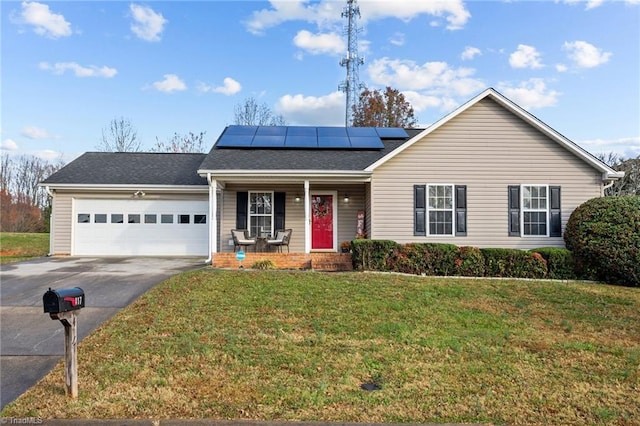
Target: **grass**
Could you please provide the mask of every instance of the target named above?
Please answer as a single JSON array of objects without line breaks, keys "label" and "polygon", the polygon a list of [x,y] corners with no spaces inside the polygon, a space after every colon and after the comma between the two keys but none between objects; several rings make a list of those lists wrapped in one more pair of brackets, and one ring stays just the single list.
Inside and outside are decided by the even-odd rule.
[{"label": "grass", "polygon": [[16,262],[36,257],[42,257],[47,255],[49,251],[49,233],[10,233],[2,232],[0,235],[0,264]]},{"label": "grass", "polygon": [[[192,418],[380,422],[469,422],[523,424],[640,424],[640,289],[591,284],[500,280],[437,279],[383,274],[264,271],[225,271],[206,269],[179,275],[154,288],[83,341],[79,349],[79,400],[72,401],[64,397],[64,375],[61,363],[47,377],[0,413],[7,417],[78,418]],[[360,388],[365,382],[382,388],[369,392]]]}]

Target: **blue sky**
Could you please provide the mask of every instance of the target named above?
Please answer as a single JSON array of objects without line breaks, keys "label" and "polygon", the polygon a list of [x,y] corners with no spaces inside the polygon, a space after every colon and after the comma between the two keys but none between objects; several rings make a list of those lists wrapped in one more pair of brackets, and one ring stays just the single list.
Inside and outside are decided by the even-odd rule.
[{"label": "blue sky", "polygon": [[[347,73],[339,64],[347,49],[341,13],[347,1],[284,1],[159,1],[151,2],[97,1],[1,2],[1,149],[11,155],[30,154],[52,159],[62,156],[67,162],[85,151],[96,151],[104,127],[114,118],[124,116],[132,122],[146,150],[175,134],[206,131],[206,141],[211,146],[227,124],[233,124],[235,106],[252,97],[268,106],[292,125],[344,125],[345,95],[337,89]],[[360,81],[373,90],[388,85],[403,92],[414,107],[419,125],[428,126],[488,87],[493,87],[593,154],[613,151],[628,158],[640,156],[640,0],[474,1],[360,1],[359,55],[366,60],[360,68]]]}]

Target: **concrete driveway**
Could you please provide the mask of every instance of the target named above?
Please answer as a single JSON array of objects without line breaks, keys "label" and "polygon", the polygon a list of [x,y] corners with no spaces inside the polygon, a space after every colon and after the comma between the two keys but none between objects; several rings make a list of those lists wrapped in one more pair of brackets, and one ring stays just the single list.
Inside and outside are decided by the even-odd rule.
[{"label": "concrete driveway", "polygon": [[80,258],[45,258],[13,264],[1,265],[0,306],[0,409],[15,399],[47,374],[64,355],[64,328],[60,322],[52,320],[43,311],[42,297],[49,287],[55,289],[73,287],[80,287],[85,291],[86,303],[78,318],[78,337],[80,341],[103,322],[131,303],[148,290],[165,279],[180,272],[205,267],[203,258],[94,258],[84,257]]}]

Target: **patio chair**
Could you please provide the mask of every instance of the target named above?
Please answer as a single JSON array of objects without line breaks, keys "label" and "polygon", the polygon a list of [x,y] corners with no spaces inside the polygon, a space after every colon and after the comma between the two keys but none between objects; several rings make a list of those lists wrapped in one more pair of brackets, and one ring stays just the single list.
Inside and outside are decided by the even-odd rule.
[{"label": "patio chair", "polygon": [[283,230],[277,230],[275,239],[267,240],[267,246],[269,247],[273,246],[276,247],[278,252],[282,252],[282,247],[285,246],[287,247],[287,252],[289,252],[289,244],[292,232],[292,229],[287,229]]},{"label": "patio chair", "polygon": [[254,246],[254,250],[256,243],[256,239],[249,236],[248,230],[244,229],[245,230],[237,229],[232,229],[231,232],[234,244],[234,251],[238,251],[240,248],[245,247]]}]

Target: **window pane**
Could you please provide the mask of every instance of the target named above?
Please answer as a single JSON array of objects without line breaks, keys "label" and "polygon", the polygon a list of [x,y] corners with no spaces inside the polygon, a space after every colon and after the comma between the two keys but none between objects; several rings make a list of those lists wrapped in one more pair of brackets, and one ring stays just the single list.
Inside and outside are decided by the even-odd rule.
[{"label": "window pane", "polygon": [[146,224],[153,224],[157,223],[157,215],[155,214],[145,214],[144,219]]},{"label": "window pane", "polygon": [[82,214],[78,214],[78,223],[90,223],[90,214],[88,214],[80,213]]},{"label": "window pane", "polygon": [[547,218],[546,212],[524,212],[524,235],[539,235],[543,236],[546,235],[547,229],[546,216]]},{"label": "window pane", "polygon": [[190,215],[186,215],[183,214],[179,215],[178,216],[178,223],[181,224],[189,224],[190,222]]},{"label": "window pane", "polygon": [[107,215],[105,214],[95,214],[94,217],[94,223],[107,223]]},{"label": "window pane", "polygon": [[161,217],[161,223],[164,224],[170,224],[174,223],[174,216],[171,214],[162,214]]},{"label": "window pane", "polygon": [[129,214],[128,217],[128,223],[136,223],[134,224],[140,223],[140,214]]},{"label": "window pane", "polygon": [[123,214],[111,214],[111,223],[124,223],[124,218]]},{"label": "window pane", "polygon": [[271,216],[254,216],[251,218],[250,235],[253,236],[257,236],[264,237],[268,236],[272,234],[271,225]]},{"label": "window pane", "polygon": [[206,215],[200,215],[196,214],[195,216],[194,214],[194,223],[199,224],[206,224]]}]

